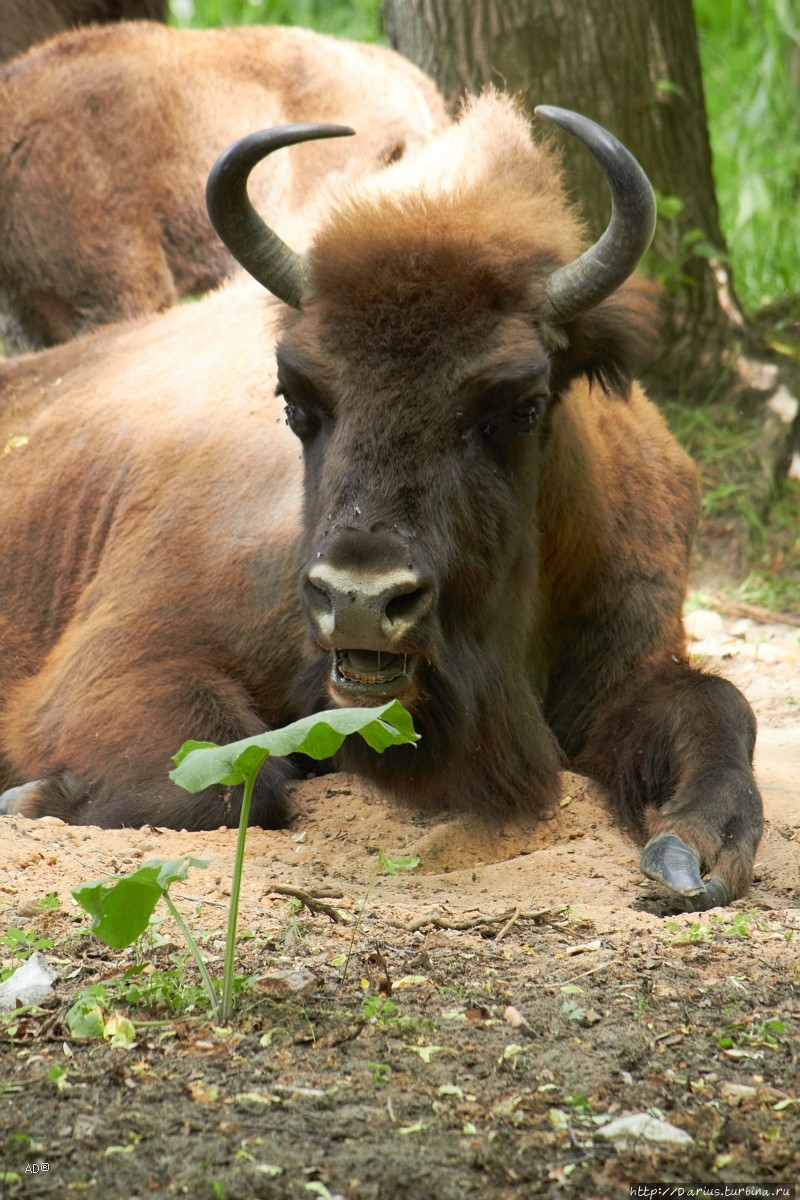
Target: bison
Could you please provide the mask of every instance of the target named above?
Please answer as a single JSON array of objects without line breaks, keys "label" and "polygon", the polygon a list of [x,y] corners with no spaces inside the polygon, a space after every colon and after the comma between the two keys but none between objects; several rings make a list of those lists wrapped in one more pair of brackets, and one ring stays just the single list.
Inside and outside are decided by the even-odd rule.
[{"label": "bison", "polygon": [[[587,249],[552,146],[538,143],[512,100],[490,93],[472,102],[456,125],[406,159],[355,184],[321,220],[306,256],[299,256],[262,222],[246,197],[247,176],[255,161],[289,142],[346,132],[325,126],[272,131],[244,139],[220,160],[209,182],[209,212],[234,254],[283,304],[232,285],[197,305],[122,326],[3,367],[0,475],[0,698],[0,748],[4,811],[107,826],[217,827],[238,821],[240,792],[218,786],[191,798],[168,782],[170,756],[187,736],[219,742],[244,737],[323,707],[378,704],[397,696],[412,710],[422,741],[380,756],[353,744],[337,762],[410,806],[472,809],[497,822],[543,813],[558,795],[558,771],[567,763],[602,783],[615,813],[645,843],[640,864],[687,908],[711,908],[745,892],[762,826],[761,802],[752,774],[755,718],[733,685],[687,663],[681,610],[699,501],[696,471],[631,373],[649,329],[646,301],[628,280],[653,231],[653,197],[639,166],[619,143],[588,120],[555,108],[543,111],[596,155],[611,185],[615,211],[601,242]],[[259,775],[251,820],[268,828],[285,822],[287,784],[304,766],[279,760]]]},{"label": "bison", "polygon": [[297,28],[255,27],[196,31],[172,29],[152,23],[130,23],[66,33],[0,68],[0,327],[9,353],[49,347],[105,323],[166,308],[185,295],[205,292],[234,271],[235,263],[212,230],[202,201],[206,177],[218,154],[244,131],[310,119],[358,124],[366,132],[348,149],[329,141],[266,163],[253,177],[253,195],[260,206],[271,213],[284,237],[304,240],[300,217],[312,207],[324,184],[335,189],[343,180],[396,159],[449,124],[443,101],[430,80],[393,51],[346,42]]},{"label": "bison", "polygon": [[24,51],[34,44],[62,31],[89,24],[141,19],[167,22],[167,0],[0,0],[0,61],[6,60]]}]

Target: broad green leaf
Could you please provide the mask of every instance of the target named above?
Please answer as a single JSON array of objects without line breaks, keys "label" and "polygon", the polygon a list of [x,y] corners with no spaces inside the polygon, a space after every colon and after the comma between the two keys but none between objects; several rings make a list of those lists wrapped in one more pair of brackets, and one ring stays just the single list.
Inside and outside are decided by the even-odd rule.
[{"label": "broad green leaf", "polygon": [[205,743],[185,743],[174,757],[176,768],[169,774],[173,782],[191,792],[198,792],[214,784],[233,785],[255,775],[268,757],[301,753],[318,760],[334,756],[347,736],[358,733],[371,748],[381,753],[391,745],[414,744],[418,738],[410,715],[396,699],[381,707],[337,709],[309,716],[284,727],[222,746]]},{"label": "broad green leaf", "polygon": [[173,882],[184,879],[191,867],[205,868],[209,863],[188,856],[177,860],[152,860],[127,876],[107,877],[96,882],[73,889],[72,894],[78,904],[94,918],[90,929],[112,949],[121,949],[133,943],[144,931],[159,900]]},{"label": "broad green leaf", "polygon": [[68,1011],[65,1018],[68,1029],[73,1037],[90,1038],[102,1038],[104,1030],[104,1018],[103,1013],[99,1005],[87,1005],[83,999],[79,999]]}]

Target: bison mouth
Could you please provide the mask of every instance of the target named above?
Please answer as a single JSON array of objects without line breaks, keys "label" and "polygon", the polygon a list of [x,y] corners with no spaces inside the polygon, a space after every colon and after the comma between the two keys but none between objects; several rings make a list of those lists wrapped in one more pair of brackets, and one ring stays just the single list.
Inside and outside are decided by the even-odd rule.
[{"label": "bison mouth", "polygon": [[408,694],[414,686],[418,660],[417,656],[359,649],[339,649],[333,651],[329,685],[334,699],[343,705],[376,705]]}]

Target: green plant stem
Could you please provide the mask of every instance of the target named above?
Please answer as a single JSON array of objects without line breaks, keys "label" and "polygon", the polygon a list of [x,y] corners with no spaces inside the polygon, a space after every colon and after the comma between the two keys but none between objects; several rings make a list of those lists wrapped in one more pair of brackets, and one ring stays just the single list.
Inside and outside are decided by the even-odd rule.
[{"label": "green plant stem", "polygon": [[233,1008],[234,975],[237,925],[246,838],[253,791],[257,772],[245,777],[244,788],[232,878],[223,977],[222,997],[219,1014],[221,1022],[227,1022],[230,1018]]},{"label": "green plant stem", "polygon": [[219,1000],[212,980],[203,959],[196,941],[166,889],[165,888],[163,895],[172,916],[178,925],[190,950],[201,976],[202,980],[210,999],[212,1011],[216,1011],[219,1005]]}]

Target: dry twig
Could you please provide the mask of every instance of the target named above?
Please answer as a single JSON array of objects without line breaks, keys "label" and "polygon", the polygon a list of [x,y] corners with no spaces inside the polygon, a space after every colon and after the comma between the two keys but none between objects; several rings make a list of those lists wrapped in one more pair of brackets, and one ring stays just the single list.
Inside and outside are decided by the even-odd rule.
[{"label": "dry twig", "polygon": [[800,614],[785,612],[777,612],[761,606],[709,594],[709,599],[718,611],[729,616],[747,617],[766,624],[785,624],[793,626],[800,626]]},{"label": "dry twig", "polygon": [[344,894],[341,890],[333,888],[320,888],[316,893],[311,893],[302,889],[283,885],[276,885],[270,889],[270,893],[286,896],[297,900],[311,912],[328,916],[335,923],[345,924],[349,922],[351,918],[337,909],[332,905],[325,903],[321,897],[342,898]]},{"label": "dry twig", "polygon": [[478,929],[487,929],[500,924],[501,928],[495,936],[497,940],[501,938],[520,920],[529,920],[540,921],[551,915],[551,909],[526,911],[515,908],[493,916],[483,914],[460,920],[455,920],[430,914],[418,918],[408,923],[398,922],[390,922],[393,926],[405,932],[417,932],[429,925],[437,929],[463,931]]}]

